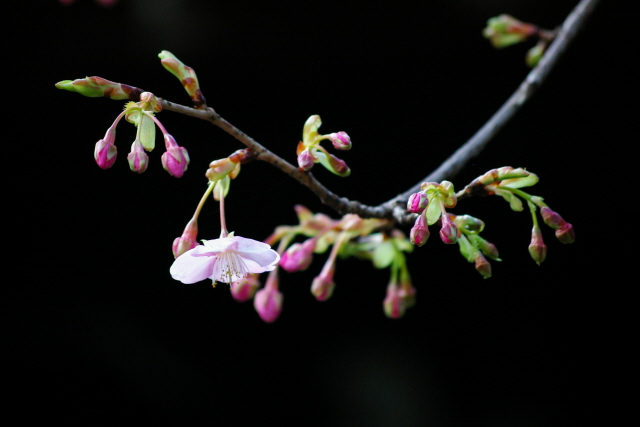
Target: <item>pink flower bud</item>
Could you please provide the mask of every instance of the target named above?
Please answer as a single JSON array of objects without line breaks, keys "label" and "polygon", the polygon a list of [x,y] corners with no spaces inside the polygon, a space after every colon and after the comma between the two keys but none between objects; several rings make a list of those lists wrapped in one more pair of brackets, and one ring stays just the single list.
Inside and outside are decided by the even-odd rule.
[{"label": "pink flower bud", "polygon": [[430,234],[424,214],[420,214],[416,220],[410,232],[410,240],[414,245],[421,246],[425,244]]},{"label": "pink flower bud", "polygon": [[477,253],[475,260],[475,268],[485,279],[491,277],[492,274],[491,265],[487,260],[481,253]]},{"label": "pink flower bud", "polygon": [[316,241],[315,239],[307,239],[303,244],[297,243],[292,245],[285,251],[280,260],[280,264],[287,272],[303,271],[311,264],[312,259]]},{"label": "pink flower bud", "polygon": [[173,137],[169,134],[165,134],[165,144],[167,151],[162,155],[161,159],[163,167],[169,174],[175,177],[181,177],[187,169],[190,159],[187,150],[183,147],[179,147]]},{"label": "pink flower bud", "polygon": [[282,306],[283,294],[276,289],[270,287],[266,287],[256,292],[254,299],[254,306],[262,320],[268,323],[274,322],[279,316],[282,310]]},{"label": "pink flower bud", "polygon": [[535,225],[532,230],[532,237],[531,242],[528,249],[531,256],[534,260],[539,265],[545,260],[547,252],[547,247],[544,243],[541,231],[539,226]]},{"label": "pink flower bud", "polygon": [[131,170],[138,173],[143,173],[147,169],[149,158],[144,149],[140,141],[136,139],[132,145],[131,150],[127,157]]},{"label": "pink flower bud", "polygon": [[300,171],[308,171],[313,167],[315,162],[314,158],[308,149],[306,149],[300,153],[297,158],[298,163]]},{"label": "pink flower bud", "polygon": [[116,146],[112,143],[108,143],[106,139],[101,139],[96,143],[94,153],[94,157],[96,162],[100,168],[104,169],[108,169],[115,163],[117,155],[117,150]]},{"label": "pink flower bud", "polygon": [[94,151],[94,158],[101,169],[108,169],[113,165],[116,159],[117,153],[117,149],[115,146],[115,141],[116,129],[114,123],[107,131],[103,139],[100,140],[96,143]]},{"label": "pink flower bud", "polygon": [[335,288],[335,285],[330,274],[325,275],[321,274],[314,279],[312,283],[311,292],[316,298],[319,301],[325,301],[330,298]]},{"label": "pink flower bud", "polygon": [[383,302],[383,308],[386,316],[390,318],[396,319],[402,317],[406,310],[405,300],[403,297],[401,289],[394,281],[388,284],[386,296]]},{"label": "pink flower bud", "polygon": [[575,240],[575,233],[572,224],[564,222],[566,223],[559,229],[555,231],[555,235],[560,242],[564,244],[572,244]]},{"label": "pink flower bud", "polygon": [[244,302],[254,297],[258,288],[260,287],[260,283],[258,278],[260,274],[249,274],[246,278],[236,281],[232,282],[231,287],[231,292],[234,299],[240,302]]},{"label": "pink flower bud", "polygon": [[330,171],[340,176],[344,177],[349,176],[351,172],[350,169],[344,161],[338,158],[331,154],[327,153],[327,157],[329,165],[331,166]]},{"label": "pink flower bud", "polygon": [[426,193],[422,192],[418,192],[411,195],[409,198],[407,205],[407,210],[413,213],[421,213],[428,205],[428,199]]},{"label": "pink flower bud", "polygon": [[566,223],[560,215],[554,211],[549,208],[545,206],[540,209],[540,213],[546,225],[554,229],[559,229]]},{"label": "pink flower bud", "polygon": [[175,239],[172,246],[172,250],[175,258],[177,258],[184,253],[194,248],[198,245],[196,240],[197,238],[198,230],[197,221],[193,217],[187,225],[184,230],[182,236]]},{"label": "pink flower bud", "polygon": [[347,150],[351,149],[352,145],[350,138],[346,132],[340,131],[340,132],[329,134],[328,136],[332,143],[335,148],[339,150]]},{"label": "pink flower bud", "polygon": [[444,213],[446,214],[441,215],[441,222],[440,237],[442,241],[446,244],[453,244],[457,243],[458,237],[458,230],[456,226],[452,221],[448,214]]}]

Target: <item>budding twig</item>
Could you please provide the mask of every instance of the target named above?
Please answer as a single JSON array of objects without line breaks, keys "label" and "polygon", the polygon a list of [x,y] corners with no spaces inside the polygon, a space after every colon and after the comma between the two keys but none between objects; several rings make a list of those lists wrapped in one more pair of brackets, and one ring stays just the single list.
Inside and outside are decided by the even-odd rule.
[{"label": "budding twig", "polygon": [[163,109],[206,120],[219,127],[236,138],[256,154],[256,159],[268,162],[304,185],[317,195],[321,201],[341,214],[354,213],[364,218],[393,218],[401,223],[409,223],[415,218],[415,214],[406,214],[406,203],[410,195],[419,191],[422,182],[437,182],[454,177],[468,162],[479,154],[493,137],[497,134],[531,97],[542,84],[592,12],[599,0],[581,0],[564,21],[555,38],[541,59],[511,96],[501,107],[475,134],[436,169],[415,185],[403,193],[377,206],[371,206],[336,195],[321,184],[311,173],[302,171],[269,150],[225,120],[211,108],[197,109],[184,106],[160,99]]}]

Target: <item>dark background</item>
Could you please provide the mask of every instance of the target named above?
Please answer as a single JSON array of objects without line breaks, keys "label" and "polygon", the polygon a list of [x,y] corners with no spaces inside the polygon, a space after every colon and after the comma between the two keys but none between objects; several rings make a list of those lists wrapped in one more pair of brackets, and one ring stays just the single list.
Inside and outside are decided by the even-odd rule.
[{"label": "dark background", "polygon": [[[32,10],[10,12],[11,46],[25,76],[16,87],[31,107],[15,113],[25,120],[21,141],[29,161],[37,162],[24,184],[29,248],[20,271],[28,277],[10,303],[10,366],[12,404],[25,420],[55,420],[86,425],[131,422],[183,425],[243,425],[256,418],[266,422],[303,425],[422,426],[573,426],[589,409],[593,376],[594,319],[601,314],[590,305],[608,273],[594,214],[611,194],[605,184],[617,167],[612,145],[625,138],[620,91],[631,66],[617,52],[624,11],[605,1],[539,92],[466,170],[451,180],[458,188],[495,166],[525,167],[541,176],[533,190],[576,227],[577,243],[563,246],[544,228],[549,256],[540,268],[529,258],[530,215],[511,211],[504,201],[492,198],[462,201],[453,212],[475,214],[486,222],[485,237],[499,246],[503,263],[493,263],[494,277],[484,281],[453,247],[443,245],[435,235],[409,258],[419,303],[400,320],[385,319],[381,305],[389,275],[355,259],[338,262],[335,293],[328,302],[316,303],[308,289],[325,259],[319,255],[307,272],[280,276],[285,308],[274,325],[261,322],[250,303],[238,304],[222,285],[214,290],[207,281],[188,286],[170,279],[171,244],[189,220],[205,188],[207,164],[242,147],[234,139],[208,123],[165,111],[158,117],[192,157],[188,172],[180,180],[169,176],[160,166],[161,144],[151,155],[149,170],[140,176],[129,171],[126,156],[135,129],[123,121],[117,130],[118,162],[105,172],[92,159],[94,146],[122,109],[124,102],[88,98],[54,89],[57,81],[95,75],[142,88],[169,100],[188,105],[190,101],[177,80],[163,69],[156,54],[167,49],[196,70],[208,103],[226,119],[292,163],[305,119],[314,113],[322,116],[324,133],[345,130],[353,138],[353,149],[342,156],[352,169],[350,178],[336,178],[318,166],[313,173],[338,194],[374,205],[389,199],[423,178],[478,129],[519,85],[528,72],[523,60],[530,43],[497,51],[480,34],[488,18],[504,12],[549,29],[559,25],[578,1],[452,1],[422,4],[395,1],[337,2],[183,1],[124,0],[108,10],[89,0],[81,0],[66,8],[54,1],[29,3]],[[227,206],[228,228],[243,236],[264,240],[277,225],[296,223],[294,203],[336,216],[303,187],[266,163],[253,162],[234,180]],[[200,219],[200,238],[217,238],[220,227],[215,204],[208,202]]]}]

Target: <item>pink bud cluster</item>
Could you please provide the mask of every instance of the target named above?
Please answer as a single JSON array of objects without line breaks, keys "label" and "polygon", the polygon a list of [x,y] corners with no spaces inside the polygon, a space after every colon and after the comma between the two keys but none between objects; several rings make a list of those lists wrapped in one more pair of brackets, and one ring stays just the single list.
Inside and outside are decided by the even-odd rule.
[{"label": "pink bud cluster", "polygon": [[[562,244],[572,244],[575,240],[575,234],[573,225],[567,222],[556,212],[545,205],[540,207],[540,213],[546,225],[555,230],[555,236]],[[531,256],[539,266],[545,260],[547,253],[547,245],[543,242],[543,237],[532,207],[532,213],[534,217],[534,225],[532,231],[532,238],[528,249]]]},{"label": "pink bud cluster", "polygon": [[166,150],[161,159],[163,167],[169,174],[175,177],[181,177],[187,169],[189,162],[189,156],[187,150],[183,147],[178,146],[173,136],[169,134],[159,121],[154,117],[150,110],[161,111],[161,106],[152,93],[145,92],[140,95],[140,102],[127,104],[125,111],[118,116],[111,127],[107,130],[105,137],[96,143],[94,151],[94,158],[99,167],[103,169],[108,169],[115,163],[117,155],[117,148],[115,144],[116,127],[122,118],[126,116],[128,120],[134,122],[138,127],[138,135],[132,145],[131,152],[126,156],[131,170],[138,173],[142,173],[147,170],[149,159],[147,152],[153,150],[155,133],[153,128],[156,124],[163,132]]},{"label": "pink bud cluster", "polygon": [[345,177],[350,174],[350,170],[345,162],[327,151],[320,144],[321,141],[327,139],[331,141],[334,148],[338,150],[350,150],[352,145],[350,137],[347,133],[342,131],[325,135],[318,134],[318,129],[321,124],[321,118],[317,115],[312,115],[306,122],[303,129],[303,139],[299,143],[296,150],[298,166],[301,171],[309,171],[313,167],[315,163],[320,163],[326,168],[333,173],[340,176]]},{"label": "pink bud cluster", "polygon": [[445,209],[455,207],[457,200],[453,188],[453,184],[447,181],[440,183],[426,182],[422,184],[422,190],[410,196],[407,203],[407,211],[419,214],[415,221],[410,233],[410,238],[412,243],[417,246],[421,246],[425,244],[430,234],[428,226],[440,220],[441,224],[441,228],[439,234],[442,241],[446,244],[456,244],[459,232],[456,225],[449,217]]},{"label": "pink bud cluster", "polygon": [[541,215],[546,225],[556,230],[555,233],[556,237],[561,243],[570,244],[575,241],[575,234],[573,225],[565,221],[560,215],[544,205],[540,210]]}]

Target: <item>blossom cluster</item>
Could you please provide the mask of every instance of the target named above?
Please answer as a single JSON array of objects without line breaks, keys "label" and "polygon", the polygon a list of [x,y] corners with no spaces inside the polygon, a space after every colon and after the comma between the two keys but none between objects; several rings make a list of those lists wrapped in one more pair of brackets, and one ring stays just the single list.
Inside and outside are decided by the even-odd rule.
[{"label": "blossom cluster", "polygon": [[[328,253],[322,267],[310,284],[310,293],[317,301],[327,301],[335,292],[338,260],[352,257],[369,260],[376,269],[389,269],[389,279],[382,305],[385,316],[399,319],[416,301],[416,294],[406,262],[406,254],[426,244],[430,236],[429,228],[439,224],[439,238],[445,244],[458,246],[460,254],[486,279],[492,276],[490,260],[501,261],[496,246],[480,235],[485,230],[485,222],[470,215],[452,213],[459,200],[479,196],[498,196],[504,199],[514,211],[523,211],[526,201],[533,223],[528,253],[540,265],[546,258],[547,250],[538,221],[538,210],[545,224],[555,231],[556,238],[565,245],[575,241],[574,227],[547,205],[542,198],[521,190],[537,184],[538,176],[521,168],[503,167],[487,171],[457,193],[451,181],[422,183],[419,190],[407,199],[406,215],[414,221],[408,237],[397,227],[396,219],[364,218],[352,213],[336,220],[322,213],[314,213],[302,205],[294,206],[299,224],[278,226],[264,242],[238,236],[227,230],[224,202],[230,190],[231,181],[238,177],[242,166],[258,155],[249,149],[241,149],[227,157],[212,161],[205,175],[208,181],[206,190],[181,236],[175,239],[172,246],[174,261],[169,272],[174,279],[189,285],[209,279],[214,287],[219,283],[228,284],[232,297],[241,302],[251,300],[260,318],[266,322],[274,322],[281,314],[284,296],[280,289],[280,270],[291,273],[308,270],[317,256]],[[118,100],[130,100],[101,140],[95,145],[94,158],[100,168],[108,169],[116,162],[115,130],[122,118],[136,126],[138,132],[127,157],[131,171],[142,173],[148,168],[149,153],[155,148],[156,125],[163,134],[166,150],[161,159],[162,165],[172,176],[181,177],[189,165],[189,156],[185,148],[178,145],[155,115],[162,110],[162,103],[152,93],[94,76],[82,79],[60,81],[55,87],[91,97],[106,97]],[[351,138],[344,131],[323,135],[318,132],[321,122],[320,116],[312,115],[304,123],[302,139],[296,146],[298,169],[307,173],[317,162],[338,176],[347,177],[351,172],[344,161],[331,154],[320,144],[328,139],[336,150],[350,150]],[[169,52],[163,50],[159,56],[164,67],[179,79],[197,109],[207,109],[195,72]],[[490,23],[491,30],[486,33],[495,43],[506,45],[529,35],[533,30],[528,26],[503,17]],[[198,218],[206,201],[212,198],[220,203],[220,238],[198,241]],[[269,273],[263,288],[258,276],[263,273]]]},{"label": "blossom cluster", "polygon": [[348,150],[352,148],[351,140],[347,133],[342,131],[325,135],[318,134],[318,129],[321,125],[321,118],[317,115],[312,115],[307,120],[303,128],[303,139],[299,143],[297,147],[297,160],[300,170],[307,171],[311,170],[315,163],[320,163],[326,168],[333,173],[340,176],[345,177],[349,175],[351,171],[344,161],[340,159],[328,152],[319,143],[324,140],[330,140],[334,148],[338,150]]},{"label": "blossom cluster", "polygon": [[504,14],[488,19],[487,25],[482,31],[483,36],[489,40],[494,47],[499,49],[520,43],[525,41],[532,37],[538,37],[536,45],[528,50],[525,59],[526,65],[533,67],[537,64],[543,55],[549,44],[555,37],[555,32],[542,29],[532,24],[522,22],[512,16]]}]

